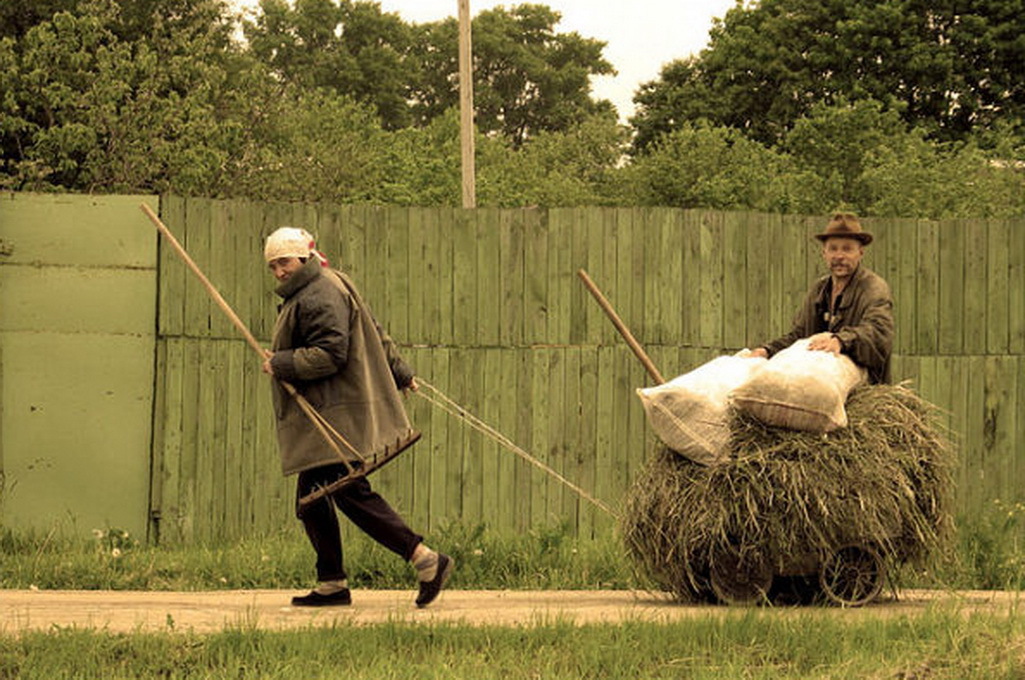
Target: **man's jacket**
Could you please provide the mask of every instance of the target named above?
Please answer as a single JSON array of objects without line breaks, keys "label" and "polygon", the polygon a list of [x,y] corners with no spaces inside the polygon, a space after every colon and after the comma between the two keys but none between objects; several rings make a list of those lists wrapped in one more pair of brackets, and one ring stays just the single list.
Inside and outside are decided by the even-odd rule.
[{"label": "man's jacket", "polygon": [[840,341],[843,354],[848,356],[857,364],[866,368],[870,382],[876,384],[890,382],[890,361],[894,330],[891,290],[885,280],[864,266],[859,266],[840,296],[835,314],[830,314],[829,305],[832,288],[831,276],[826,275],[814,283],[795,318],[790,332],[765,346],[771,356],[799,339],[821,332],[832,332]]},{"label": "man's jacket", "polygon": [[[276,378],[291,383],[352,447],[365,457],[410,436],[412,431],[399,390],[411,384],[413,372],[399,357],[390,338],[377,323],[351,281],[340,272],[322,267],[315,257],[275,289],[283,299],[273,334],[271,364]],[[283,474],[288,475],[339,461],[338,457],[299,406],[276,379],[273,394]],[[344,444],[338,445],[349,461],[357,459]]]}]

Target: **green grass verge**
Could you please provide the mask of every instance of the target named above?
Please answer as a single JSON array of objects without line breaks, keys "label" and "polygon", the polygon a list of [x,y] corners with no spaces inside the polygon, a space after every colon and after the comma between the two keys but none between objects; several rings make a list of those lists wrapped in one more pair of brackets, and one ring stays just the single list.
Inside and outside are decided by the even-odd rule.
[{"label": "green grass verge", "polygon": [[[145,546],[115,529],[99,532],[94,541],[67,537],[55,530],[42,536],[0,531],[0,588],[184,590],[259,588],[305,588],[314,580],[313,554],[298,524],[292,529],[217,546]],[[443,527],[428,538],[431,545],[454,556],[458,565],[450,587],[468,589],[618,589],[650,587],[637,573],[619,538],[612,533],[592,540],[574,539],[565,525],[539,528],[517,537],[498,535],[482,526],[454,523]],[[974,589],[1025,589],[1025,555],[1021,540],[1025,505],[996,502],[981,517],[957,523],[956,542],[947,559],[938,559],[929,571],[903,574],[900,583],[906,587]],[[353,588],[405,588],[411,586],[411,568],[347,523],[343,523],[346,565]]]},{"label": "green grass verge", "polygon": [[662,624],[635,622],[613,625],[573,625],[559,621],[528,628],[510,628],[394,623],[368,627],[346,627],[270,632],[244,626],[217,634],[159,633],[112,634],[67,629],[0,637],[0,678],[273,678],[307,680],[322,678],[471,679],[616,678],[884,678],[973,679],[1021,678],[1025,668],[1025,622],[1014,614],[970,614],[954,609],[938,608],[919,615],[895,618],[855,616],[855,612],[837,609],[799,612],[792,610],[746,610]]},{"label": "green grass verge", "polygon": [[[315,581],[313,553],[297,523],[295,530],[243,540],[224,546],[144,546],[115,529],[100,533],[94,541],[47,536],[31,536],[0,532],[0,588],[155,590],[192,590],[258,588],[303,588]],[[519,537],[498,536],[482,527],[454,524],[443,528],[430,538],[431,545],[455,557],[458,567],[449,587],[470,589],[619,589],[640,587],[622,548],[614,537],[582,541],[570,537],[567,528],[558,526],[536,530]],[[412,567],[349,526],[344,532],[345,560],[351,586],[359,588],[408,588],[413,581]]]}]

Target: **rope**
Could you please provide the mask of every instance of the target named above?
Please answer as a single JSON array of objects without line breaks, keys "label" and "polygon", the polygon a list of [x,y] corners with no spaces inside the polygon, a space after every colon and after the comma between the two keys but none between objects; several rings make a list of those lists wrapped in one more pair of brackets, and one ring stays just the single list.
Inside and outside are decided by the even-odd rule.
[{"label": "rope", "polygon": [[454,417],[466,421],[470,427],[489,437],[528,462],[553,477],[572,490],[578,495],[609,515],[615,518],[617,515],[604,503],[597,499],[550,467],[530,454],[494,428],[475,416],[427,382],[418,376],[416,380],[418,385],[430,391],[431,395],[425,394],[423,390],[419,390],[415,393]]}]

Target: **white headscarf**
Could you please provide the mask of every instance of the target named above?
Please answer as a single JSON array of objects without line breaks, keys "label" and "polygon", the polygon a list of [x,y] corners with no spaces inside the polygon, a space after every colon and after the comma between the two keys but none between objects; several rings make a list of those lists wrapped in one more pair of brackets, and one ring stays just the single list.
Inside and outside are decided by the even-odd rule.
[{"label": "white headscarf", "polygon": [[286,257],[307,258],[312,254],[321,262],[322,266],[328,266],[328,261],[320,252],[315,249],[315,241],[311,234],[304,229],[285,226],[279,228],[269,235],[266,241],[264,252],[265,261],[270,262],[276,259]]}]

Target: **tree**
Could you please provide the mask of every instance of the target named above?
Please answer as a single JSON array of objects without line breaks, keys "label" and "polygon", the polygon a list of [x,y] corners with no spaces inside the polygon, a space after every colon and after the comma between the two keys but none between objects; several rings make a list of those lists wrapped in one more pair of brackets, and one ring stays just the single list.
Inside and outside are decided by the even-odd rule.
[{"label": "tree", "polygon": [[964,139],[1004,118],[1021,128],[1025,111],[1025,78],[1016,66],[1025,59],[1025,20],[1018,0],[971,0],[959,3],[918,0],[765,0],[749,8],[739,3],[712,27],[709,45],[696,59],[667,65],[657,81],[643,85],[634,99],[640,109],[632,121],[638,130],[636,150],[641,151],[657,137],[690,121],[706,120],[741,130],[751,138],[773,145],[816,104],[873,99],[899,112],[908,126],[924,128],[933,139],[945,140]]},{"label": "tree", "polygon": [[786,155],[749,139],[735,129],[686,124],[681,128],[660,138],[647,153],[637,158],[627,172],[635,202],[645,205],[721,209],[751,209],[769,212],[814,213],[831,209],[839,201],[839,188],[836,181],[802,168]]},{"label": "tree", "polygon": [[622,192],[618,166],[627,145],[628,131],[606,115],[596,115],[566,131],[542,131],[517,150],[504,136],[488,139],[479,147],[477,171],[479,205],[506,207],[539,205],[548,207],[561,206],[606,205],[619,204]]},{"label": "tree", "polygon": [[288,201],[381,202],[382,188],[389,180],[387,173],[388,135],[382,129],[374,111],[369,105],[325,89],[309,90],[288,86],[262,104],[260,117],[254,119],[241,154],[236,156],[230,170],[230,175],[220,187],[221,194],[230,197]]},{"label": "tree", "polygon": [[132,42],[117,36],[123,25],[120,5],[112,0],[84,0],[71,12],[63,11],[29,29],[21,39],[0,41],[0,145],[3,149],[0,184],[9,188],[43,190],[56,187],[74,191],[151,191],[208,192],[217,185],[244,137],[245,125],[231,114],[239,107],[250,105],[256,94],[265,90],[262,83],[253,83],[254,69],[225,42],[226,33],[218,19],[224,5],[217,0],[195,0],[193,21],[179,21],[182,15],[155,18],[145,39]]},{"label": "tree", "polygon": [[[516,148],[540,131],[565,131],[596,114],[604,114],[614,118],[614,109],[609,101],[592,101],[590,94],[590,77],[614,73],[612,66],[601,56],[605,43],[572,33],[556,33],[555,28],[562,16],[543,5],[522,4],[507,10],[502,7],[481,12],[472,22],[475,112],[477,129],[486,134],[497,133],[507,136]],[[422,83],[416,91],[418,121],[425,122],[458,105],[458,24],[454,19],[423,25],[417,55],[421,65]]]},{"label": "tree", "polygon": [[385,129],[398,129],[409,125],[412,120],[407,102],[417,79],[414,63],[408,56],[416,33],[395,13],[383,13],[378,3],[342,0],[336,5],[333,0],[296,0],[294,8],[284,0],[261,0],[261,13],[254,22],[244,22],[244,33],[254,54],[285,82],[305,89],[324,88],[371,104],[376,110]]},{"label": "tree", "polygon": [[864,205],[866,197],[863,193],[862,180],[881,150],[888,149],[892,157],[900,157],[905,153],[912,153],[925,138],[924,130],[910,131],[898,113],[873,100],[862,100],[851,105],[842,100],[833,105],[819,104],[813,106],[808,115],[797,120],[781,141],[779,148],[790,156],[797,165],[827,180],[839,189],[838,201],[851,205]]}]

